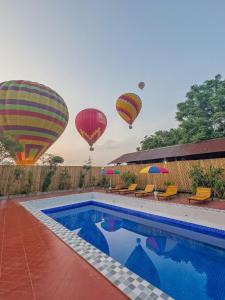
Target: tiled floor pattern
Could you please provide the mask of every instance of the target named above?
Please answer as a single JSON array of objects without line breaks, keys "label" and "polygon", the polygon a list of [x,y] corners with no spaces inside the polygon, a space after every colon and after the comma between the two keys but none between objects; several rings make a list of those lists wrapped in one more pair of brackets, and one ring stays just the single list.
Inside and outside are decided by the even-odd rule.
[{"label": "tiled floor pattern", "polygon": [[[22,299],[26,300],[35,299],[61,299],[65,300],[76,299],[126,299],[128,298],[115,288],[97,272],[72,251],[61,241],[50,232],[46,227],[36,220],[15,202],[11,200],[8,202],[2,199],[0,202],[0,300]],[[225,201],[217,200],[201,203],[192,202],[191,205],[198,207],[212,208],[225,210]],[[166,201],[170,203],[188,204],[187,197],[182,195]],[[23,201],[40,198],[40,195],[28,197],[15,199],[18,201]],[[41,196],[44,198],[59,196],[58,192]],[[60,196],[73,193],[73,192],[60,193]],[[152,196],[145,199],[151,200]]]},{"label": "tiled floor pattern", "polygon": [[17,203],[11,200],[7,201],[2,200],[0,203],[0,300],[50,300],[69,300],[112,299],[119,300],[128,298],[116,288],[99,273],[86,262],[59,239],[42,224],[27,212]]},{"label": "tiled floor pattern", "polygon": [[[140,300],[148,299],[161,300],[170,300],[171,298],[160,290],[129,270],[113,259],[97,249],[78,236],[74,234],[51,218],[40,211],[46,206],[57,207],[66,203],[68,204],[74,203],[74,201],[85,201],[83,200],[74,199],[74,197],[67,198],[61,197],[57,197],[59,198],[43,199],[32,201],[27,201],[21,204],[36,218],[45,225],[76,252],[101,273],[131,299]],[[83,194],[84,197],[89,199],[92,194]]]}]

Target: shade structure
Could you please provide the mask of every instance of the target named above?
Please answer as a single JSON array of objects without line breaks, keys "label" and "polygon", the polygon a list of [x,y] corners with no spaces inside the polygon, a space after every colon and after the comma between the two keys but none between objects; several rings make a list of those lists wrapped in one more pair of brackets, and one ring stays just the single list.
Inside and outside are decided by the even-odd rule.
[{"label": "shade structure", "polygon": [[[156,166],[148,166],[140,170],[140,173],[143,174],[168,174],[169,172],[169,170],[165,168]],[[154,177],[154,182],[155,190],[156,192],[156,184],[155,179]]]},{"label": "shade structure", "polygon": [[[104,176],[107,175],[116,175],[120,174],[120,171],[116,169],[108,169],[102,168],[100,172],[100,174]],[[109,189],[111,189],[111,177],[110,180],[110,184]]]},{"label": "shade structure", "polygon": [[105,168],[101,169],[101,175],[113,175],[120,174],[120,171],[116,169],[103,169]]},{"label": "shade structure", "polygon": [[140,171],[140,173],[145,174],[149,173],[150,174],[167,174],[169,173],[168,169],[162,167],[154,166],[148,166],[144,168]]}]

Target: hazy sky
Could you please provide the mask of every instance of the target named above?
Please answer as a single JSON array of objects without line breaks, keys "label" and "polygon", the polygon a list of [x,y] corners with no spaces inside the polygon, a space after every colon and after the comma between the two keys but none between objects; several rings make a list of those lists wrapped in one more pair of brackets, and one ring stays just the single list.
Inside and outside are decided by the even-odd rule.
[{"label": "hazy sky", "polygon": [[[90,153],[88,146],[75,130],[74,123],[75,116],[81,109],[92,107],[102,110],[108,118],[108,126],[102,138],[95,144],[95,151],[91,155],[94,165],[103,165],[121,154],[134,151],[145,135],[149,135],[159,129],[167,129],[177,125],[174,117],[177,103],[183,101],[190,86],[195,83],[201,83],[219,73],[224,75],[225,65],[225,0],[219,0],[108,0],[38,0],[0,0],[1,17],[0,22],[1,33],[0,46],[0,81],[15,79],[24,79],[38,82],[50,86],[62,96],[67,104],[70,116],[68,126],[57,142],[49,149],[50,153],[62,155],[67,165],[82,165],[88,158]],[[143,108],[134,125],[133,130],[129,130],[127,125],[116,113],[115,102],[119,94],[130,92],[138,92],[143,102]],[[142,91],[138,91],[137,86],[138,81],[146,81],[146,88]]]}]

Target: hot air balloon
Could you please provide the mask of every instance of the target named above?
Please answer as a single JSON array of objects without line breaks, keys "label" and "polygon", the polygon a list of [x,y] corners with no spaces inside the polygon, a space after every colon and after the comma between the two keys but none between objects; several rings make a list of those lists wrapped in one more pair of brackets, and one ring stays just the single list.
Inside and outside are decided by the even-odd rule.
[{"label": "hot air balloon", "polygon": [[139,96],[133,93],[124,93],[126,94],[122,94],[117,100],[116,103],[116,107],[117,111],[122,118],[129,124],[129,128],[131,129],[134,121],[137,117],[140,111],[142,106],[142,102]]},{"label": "hot air balloon", "polygon": [[87,142],[90,146],[90,151],[94,151],[93,145],[100,137],[104,132],[106,128],[107,124],[107,119],[104,113],[99,110],[91,108],[89,109],[85,109],[79,112],[76,117],[75,120],[75,125],[77,129],[80,134]]},{"label": "hot air balloon", "polygon": [[141,90],[144,89],[145,85],[145,83],[144,82],[140,82],[139,81],[138,86]]},{"label": "hot air balloon", "polygon": [[18,152],[16,163],[19,165],[33,165],[40,157],[57,139],[61,135],[68,123],[68,112],[67,107],[64,101],[55,91],[44,85],[38,83],[22,80],[13,80],[0,83],[0,131],[4,134],[10,135],[20,142],[24,148],[23,152]]}]

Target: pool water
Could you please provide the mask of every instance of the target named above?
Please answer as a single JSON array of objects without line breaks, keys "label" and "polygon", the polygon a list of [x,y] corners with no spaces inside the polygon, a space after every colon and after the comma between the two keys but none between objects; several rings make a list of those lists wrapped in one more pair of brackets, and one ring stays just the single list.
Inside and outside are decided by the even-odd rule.
[{"label": "pool water", "polygon": [[149,221],[145,219],[112,209],[105,206],[81,203],[82,204],[60,208],[48,209],[43,212],[94,246],[149,282],[176,299],[180,299],[184,300],[191,299],[205,300],[212,299],[225,299],[225,249],[215,247],[160,229],[160,223]]}]

